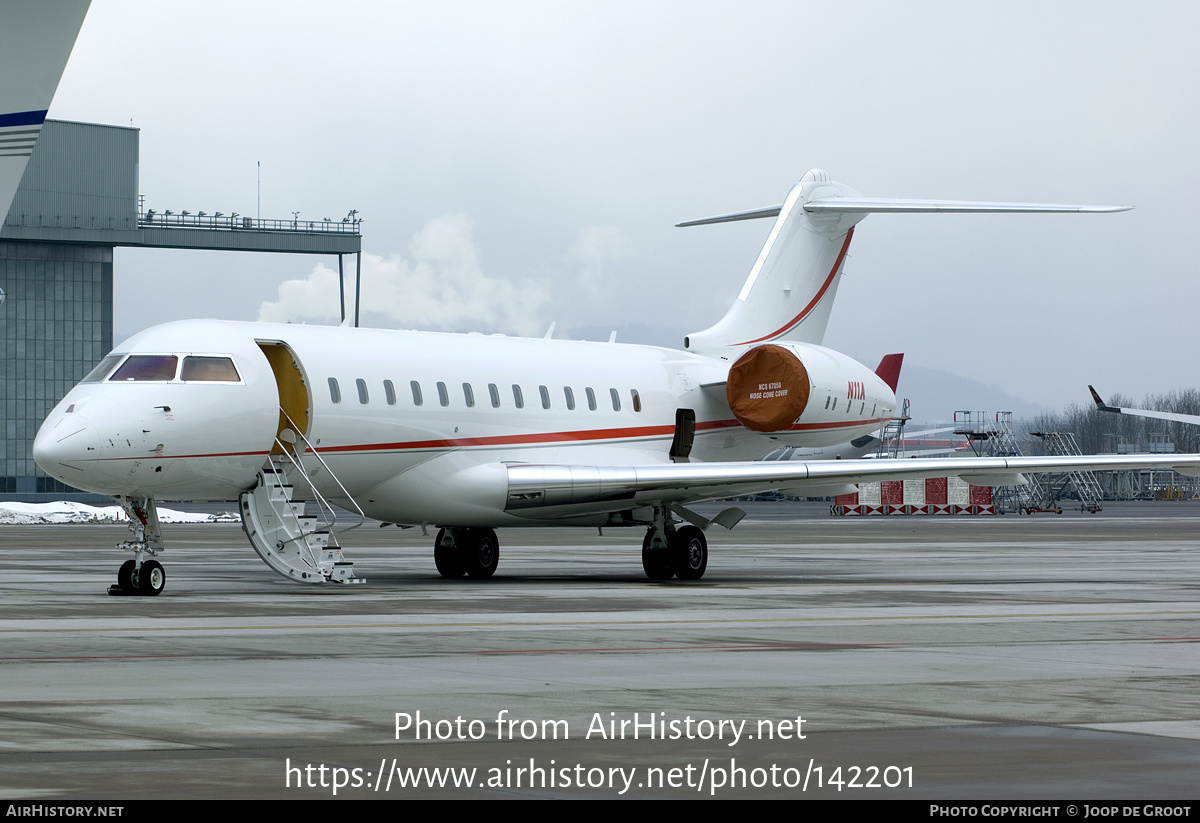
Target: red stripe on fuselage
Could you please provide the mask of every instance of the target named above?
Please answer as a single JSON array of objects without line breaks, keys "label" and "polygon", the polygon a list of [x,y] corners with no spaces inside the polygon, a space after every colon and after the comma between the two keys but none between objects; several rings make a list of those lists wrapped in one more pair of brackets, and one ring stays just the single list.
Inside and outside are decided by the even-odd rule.
[{"label": "red stripe on fuselage", "polygon": [[[529,434],[466,438],[442,439],[334,446],[318,449],[322,453],[341,453],[371,451],[398,451],[445,448],[489,447],[507,445],[527,445],[666,437],[674,434],[674,426],[663,425],[628,428],[533,433]],[[136,459],[140,461],[197,458],[219,458],[266,455],[270,451],[151,456],[98,458],[103,461]],[[870,420],[851,420],[834,422],[794,424],[786,431],[807,431],[836,430],[848,427],[884,423],[891,418],[881,418]],[[737,420],[698,421],[696,431],[709,431],[736,427],[740,425]]]},{"label": "red stripe on fuselage", "polygon": [[[674,427],[668,425],[626,428],[533,433],[529,434],[466,438],[441,439],[435,440],[337,446],[321,449],[322,452],[342,452],[376,450],[402,450],[436,448],[454,448],[486,446],[574,442],[617,439],[634,439],[674,435]],[[736,420],[698,422],[695,428],[699,431],[739,426]]]}]

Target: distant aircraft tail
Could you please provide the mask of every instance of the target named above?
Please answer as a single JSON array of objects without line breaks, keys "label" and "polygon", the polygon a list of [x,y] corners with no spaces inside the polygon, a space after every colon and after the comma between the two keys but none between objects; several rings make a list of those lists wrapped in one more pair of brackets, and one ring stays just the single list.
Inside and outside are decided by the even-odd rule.
[{"label": "distant aircraft tail", "polygon": [[1111,407],[1106,404],[1091,384],[1088,387],[1097,410],[1102,411],[1120,413],[1120,409],[1115,407]]},{"label": "distant aircraft tail", "polygon": [[771,217],[776,221],[735,303],[715,326],[685,337],[685,348],[704,354],[722,354],[724,350],[778,342],[821,344],[856,224],[869,213],[996,212],[1117,212],[1133,207],[866,198],[834,180],[824,170],[812,169],[791,189],[783,205],[678,224],[689,226]]},{"label": "distant aircraft tail", "polygon": [[894,394],[897,390],[904,354],[903,353],[885,355],[874,373],[887,384]]},{"label": "distant aircraft tail", "polygon": [[55,2],[0,2],[0,225],[6,216],[42,126],[89,6],[90,0],[55,0]]}]

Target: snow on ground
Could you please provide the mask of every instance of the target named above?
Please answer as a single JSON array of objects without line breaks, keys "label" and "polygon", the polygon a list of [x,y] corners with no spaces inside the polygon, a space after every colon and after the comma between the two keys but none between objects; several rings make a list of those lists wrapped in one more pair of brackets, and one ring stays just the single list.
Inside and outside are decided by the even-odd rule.
[{"label": "snow on ground", "polygon": [[[75,502],[60,501],[41,504],[10,502],[0,502],[0,525],[7,524],[112,523],[128,521],[128,517],[119,506],[97,507]],[[231,512],[212,514],[190,513],[159,507],[158,514],[160,523],[189,523],[238,522],[238,514]]]}]

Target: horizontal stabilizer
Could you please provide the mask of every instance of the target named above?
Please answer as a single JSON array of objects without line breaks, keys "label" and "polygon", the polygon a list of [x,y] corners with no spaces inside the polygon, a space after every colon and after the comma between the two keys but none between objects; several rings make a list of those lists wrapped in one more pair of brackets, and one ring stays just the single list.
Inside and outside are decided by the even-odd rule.
[{"label": "horizontal stabilizer", "polygon": [[[1054,204],[970,201],[930,200],[883,198],[839,198],[811,200],[803,205],[804,210],[811,213],[836,213],[859,214],[882,213],[1111,213],[1133,210],[1133,206]],[[675,227],[686,227],[773,217],[778,217],[782,207],[777,206],[679,223]]]},{"label": "horizontal stabilizer", "polygon": [[702,219],[679,223],[675,227],[684,227],[765,218],[779,216],[782,206],[775,206],[767,208]]},{"label": "horizontal stabilizer", "polygon": [[828,213],[932,213],[936,212],[959,213],[975,212],[984,213],[1111,213],[1132,210],[1133,206],[1081,205],[969,201],[929,200],[883,198],[852,198],[838,197],[810,201],[803,206],[807,212]]}]

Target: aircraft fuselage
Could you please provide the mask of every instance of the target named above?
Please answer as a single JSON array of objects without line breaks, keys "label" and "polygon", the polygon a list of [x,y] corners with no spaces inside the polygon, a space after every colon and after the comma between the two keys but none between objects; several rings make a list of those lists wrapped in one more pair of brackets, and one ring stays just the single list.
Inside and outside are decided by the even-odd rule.
[{"label": "aircraft fuselage", "polygon": [[[694,461],[749,461],[782,445],[827,446],[873,431],[890,418],[896,402],[891,389],[866,366],[821,346],[796,347],[813,383],[805,411],[788,430],[766,434],[746,430],[731,414],[723,386],[730,360],[648,346],[496,336],[210,321],[181,321],[148,329],[117,348],[108,367],[75,387],[50,414],[35,443],[35,457],[48,472],[74,487],[105,494],[130,494],[161,499],[230,499],[252,486],[281,429],[292,428],[303,434],[369,516],[393,522],[497,526],[530,519],[505,512],[503,465],[515,463],[642,465],[668,462],[678,408],[695,410]],[[332,500],[345,496],[317,462],[310,481]],[[221,360],[230,360],[233,370],[203,371]]]}]

